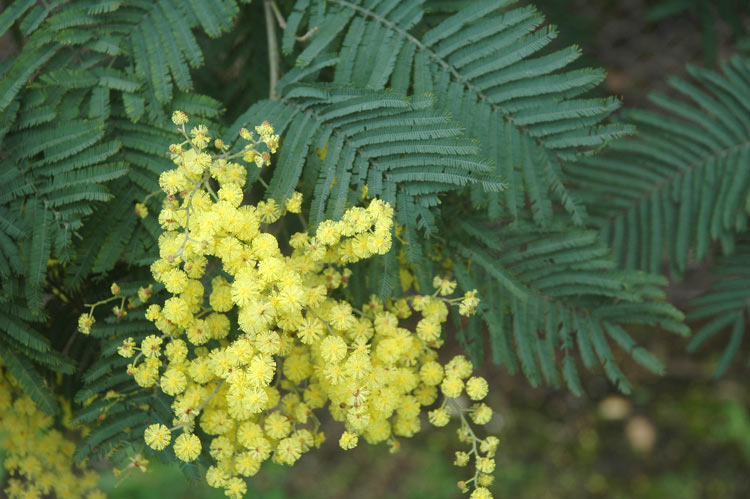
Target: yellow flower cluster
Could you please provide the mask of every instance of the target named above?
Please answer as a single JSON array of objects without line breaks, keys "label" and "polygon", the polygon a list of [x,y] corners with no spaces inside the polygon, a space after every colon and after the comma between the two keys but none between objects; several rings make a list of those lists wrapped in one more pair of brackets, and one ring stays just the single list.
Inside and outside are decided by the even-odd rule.
[{"label": "yellow flower cluster", "polygon": [[[159,331],[137,344],[129,337],[118,350],[127,359],[137,354],[127,369],[141,387],[156,387],[173,398],[174,419],[170,426],[155,422],[144,431],[145,444],[158,451],[171,445],[177,458],[190,462],[206,451],[214,460],[205,477],[211,486],[223,488],[228,497],[239,498],[246,492],[245,478],[256,474],[265,460],[292,466],[303,454],[325,441],[317,414],[324,408],[345,427],[338,441],[343,449],[353,449],[362,438],[369,443],[387,442],[397,448],[397,437],[410,437],[420,430],[422,409],[435,403],[441,391],[446,400],[428,419],[440,426],[448,422],[450,405],[465,391],[473,401],[485,397],[488,384],[481,378],[471,377],[472,364],[460,355],[444,366],[437,362],[443,324],[448,317],[448,305],[459,304],[465,314],[472,313],[478,302],[474,292],[462,299],[443,298],[455,289],[455,282],[436,280],[437,291],[432,296],[413,296],[385,303],[374,297],[360,309],[335,296],[353,275],[345,265],[390,251],[394,212],[388,204],[374,199],[366,208],[352,207],[337,221],[324,221],[311,233],[296,233],[288,239],[289,251],[284,255],[276,237],[265,229],[285,212],[300,213],[303,197],[296,192],[283,208],[271,199],[252,205],[243,204],[246,169],[231,160],[237,157],[264,167],[269,159],[257,150],[261,143],[274,152],[280,140],[267,122],[256,128],[260,140],[244,129],[240,136],[251,143],[233,156],[219,140],[217,155],[206,152],[209,141],[206,128],[184,129],[188,118],[178,111],[172,118],[186,140],[170,148],[176,168],[162,173],[159,183],[167,196],[158,219],[165,232],[159,238],[160,257],[151,267],[154,278],[172,295],[160,305],[152,304],[145,313]],[[488,423],[492,411],[480,402],[467,409],[457,409],[462,421],[461,438],[471,443],[476,462],[475,484],[487,483],[492,470],[484,461],[497,444],[476,438],[463,413],[468,414],[476,424]],[[418,323],[413,332],[402,325],[406,320]]]},{"label": "yellow flower cluster", "polygon": [[8,498],[75,497],[94,499],[106,497],[97,487],[98,475],[92,471],[81,472],[74,469],[72,456],[75,449],[75,443],[65,438],[62,432],[52,428],[55,419],[40,410],[32,400],[24,394],[16,380],[0,366],[0,454],[4,454],[3,465],[6,471],[4,492]]}]

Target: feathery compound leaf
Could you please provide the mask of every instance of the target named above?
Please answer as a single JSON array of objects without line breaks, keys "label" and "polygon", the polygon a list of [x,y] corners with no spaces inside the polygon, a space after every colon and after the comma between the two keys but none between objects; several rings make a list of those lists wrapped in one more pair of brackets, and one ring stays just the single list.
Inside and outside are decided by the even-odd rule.
[{"label": "feathery compound leaf", "polygon": [[718,378],[726,371],[741,345],[745,333],[747,320],[750,309],[750,245],[743,241],[737,248],[737,253],[722,260],[712,271],[716,278],[708,292],[690,301],[690,311],[687,315],[688,320],[693,321],[709,319],[710,320],[698,329],[688,345],[688,351],[694,351],[720,332],[729,329],[729,339],[713,375]]},{"label": "feathery compound leaf", "polygon": [[16,58],[12,67],[0,80],[0,112],[4,111],[11,103],[18,93],[34,73],[54,56],[59,48],[53,45],[25,51],[24,51]]},{"label": "feathery compound leaf", "polygon": [[22,320],[14,317],[13,311],[0,305],[0,329],[16,341],[23,345],[42,353],[47,353],[50,349],[50,344],[48,339],[43,336]]},{"label": "feathery compound leaf", "polygon": [[685,98],[679,100],[654,94],[653,99],[664,112],[630,111],[624,117],[640,129],[640,137],[615,142],[606,153],[565,167],[565,173],[579,186],[578,195],[591,206],[593,220],[601,229],[603,238],[610,243],[619,262],[627,268],[660,273],[664,257],[675,264],[673,271],[679,275],[686,269],[690,252],[699,262],[707,256],[712,241],[728,239],[739,228],[746,227],[749,209],[745,201],[750,193],[750,109],[746,86],[737,86],[730,73],[750,81],[750,64],[746,58],[736,57],[722,66],[723,74],[693,67],[688,69],[700,85],[678,79],[670,79],[671,86]]},{"label": "feathery compound leaf", "polygon": [[7,4],[1,14],[0,12],[0,36],[4,35],[8,29],[32,7],[37,2],[34,0],[16,0],[8,6]]},{"label": "feathery compound leaf", "polygon": [[42,307],[43,294],[42,287],[44,280],[51,248],[51,239],[49,235],[51,220],[50,209],[37,199],[31,198],[27,204],[27,223],[34,228],[32,237],[24,256],[25,264],[26,297],[32,311],[40,311]]},{"label": "feathery compound leaf", "polygon": [[[257,103],[231,127],[233,138],[241,126],[251,126],[250,118],[265,110],[264,118],[272,122],[278,131],[286,135],[266,196],[282,202],[290,196],[298,184],[306,159],[313,154],[309,147],[322,140],[330,143],[315,186],[310,219],[311,223],[319,222],[323,213],[334,218],[341,216],[350,190],[358,191],[367,184],[371,197],[383,197],[388,189],[407,192],[412,198],[423,199],[472,183],[480,183],[488,189],[500,190],[504,185],[486,174],[493,168],[476,156],[477,144],[459,137],[462,130],[447,117],[430,110],[430,99],[412,99],[390,92],[356,90],[332,87],[298,85],[289,87],[280,103]],[[336,181],[335,191],[331,192],[334,177]],[[417,224],[416,216],[407,222]],[[418,190],[418,186],[430,186],[425,190]]]},{"label": "feathery compound leaf", "polygon": [[[131,433],[125,431],[143,423],[148,419],[148,414],[144,412],[136,411],[122,418],[118,418],[101,425],[89,434],[78,446],[73,456],[74,462],[79,463],[91,454],[100,450],[100,445],[108,439],[122,433]],[[131,434],[130,438],[135,439],[136,437]]]},{"label": "feathery compound leaf", "polygon": [[[416,29],[422,18],[422,0],[375,3],[358,0],[331,0],[312,43],[298,56],[297,65],[309,66],[325,52],[339,52],[333,82],[377,89],[391,87],[401,92],[430,93],[436,98],[436,107],[449,112],[466,125],[466,135],[481,142],[483,155],[495,164],[494,174],[505,179],[515,187],[497,195],[490,189],[472,191],[475,203],[496,214],[501,199],[515,218],[524,206],[522,199],[526,192],[536,222],[543,226],[551,221],[551,201],[557,201],[570,213],[575,224],[583,224],[585,212],[577,196],[569,192],[559,172],[561,164],[631,131],[629,127],[617,125],[597,126],[620,106],[616,99],[588,99],[576,97],[603,81],[603,72],[591,70],[560,71],[579,57],[581,51],[574,47],[543,55],[538,54],[557,34],[551,27],[543,27],[543,17],[530,6],[506,10],[509,1],[472,2],[427,31]],[[307,23],[311,28],[314,6],[303,0],[295,5],[295,24],[283,35],[289,41],[299,29],[307,11]],[[511,180],[509,173],[515,170],[522,173]],[[374,43],[379,45],[379,51],[370,50]],[[507,154],[510,147],[516,154]]]},{"label": "feathery compound leaf", "polygon": [[[572,230],[556,223],[549,229],[540,230],[526,223],[495,233],[480,219],[454,217],[456,231],[452,232],[450,247],[455,248],[454,269],[457,275],[464,273],[476,276],[475,282],[481,298],[492,300],[478,312],[489,328],[494,361],[513,368],[508,356],[517,356],[524,374],[534,386],[543,380],[552,384],[558,384],[556,349],[562,351],[562,377],[573,392],[580,393],[581,389],[572,352],[577,351],[587,369],[602,365],[607,376],[621,391],[628,393],[630,386],[615,361],[608,339],[613,339],[641,365],[656,372],[664,370],[662,364],[633,341],[623,327],[629,324],[650,324],[685,334],[681,313],[663,301],[664,293],[657,286],[666,284],[662,279],[640,273],[616,270],[607,248],[600,241],[595,231]],[[511,334],[515,344],[515,352],[509,349],[508,341],[495,336]],[[464,282],[459,278],[459,285],[468,292]]]}]

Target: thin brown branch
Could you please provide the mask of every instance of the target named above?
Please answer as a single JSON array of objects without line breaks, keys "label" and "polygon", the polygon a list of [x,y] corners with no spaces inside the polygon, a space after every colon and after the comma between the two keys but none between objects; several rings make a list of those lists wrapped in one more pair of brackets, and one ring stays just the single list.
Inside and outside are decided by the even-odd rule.
[{"label": "thin brown branch", "polygon": [[281,62],[276,32],[274,16],[274,4],[272,0],[264,0],[264,8],[268,48],[269,62],[270,69],[269,74],[269,98],[273,100],[277,100],[276,88],[279,78],[280,66]]}]

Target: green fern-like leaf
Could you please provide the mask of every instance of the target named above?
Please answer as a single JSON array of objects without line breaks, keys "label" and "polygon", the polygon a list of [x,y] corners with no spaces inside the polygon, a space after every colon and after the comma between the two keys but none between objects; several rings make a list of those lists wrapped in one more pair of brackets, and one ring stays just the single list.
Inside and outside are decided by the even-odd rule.
[{"label": "green fern-like leaf", "polygon": [[711,272],[716,278],[708,292],[690,301],[690,310],[686,318],[691,321],[708,321],[698,329],[688,345],[688,350],[694,351],[720,333],[728,331],[729,339],[713,375],[718,377],[725,373],[740,347],[746,331],[750,309],[750,245],[744,242],[737,246],[736,254],[724,258]]},{"label": "green fern-like leaf", "polygon": [[[370,196],[383,198],[396,207],[400,191],[416,202],[427,201],[436,195],[474,182],[490,190],[499,191],[505,186],[489,174],[491,167],[476,155],[479,149],[477,144],[461,137],[462,130],[446,116],[431,110],[431,98],[410,98],[390,92],[345,89],[336,87],[298,85],[289,87],[281,101],[262,101],[247,111],[230,129],[230,139],[236,140],[240,128],[267,119],[288,138],[283,145],[266,195],[281,202],[289,198],[303,175],[315,180],[301,184],[310,187],[311,192],[304,193],[313,200],[310,223],[316,224],[324,218],[339,218],[344,211],[349,190],[358,191],[367,185]],[[322,149],[326,151],[322,163],[306,162],[307,157]],[[409,223],[417,224],[416,215]]]},{"label": "green fern-like leaf", "polygon": [[461,232],[451,245],[456,251],[455,272],[463,289],[478,288],[481,298],[491,300],[478,311],[488,326],[493,360],[514,372],[518,365],[534,387],[543,381],[556,385],[561,381],[557,366],[562,363],[562,378],[573,392],[580,393],[581,388],[573,353],[576,349],[583,366],[589,369],[601,364],[609,379],[624,392],[629,392],[630,385],[616,363],[610,345],[611,339],[648,370],[660,373],[664,369],[659,361],[636,343],[625,330],[628,325],[644,324],[686,335],[688,331],[682,322],[682,313],[664,301],[664,292],[659,288],[667,282],[662,278],[637,272],[617,270],[606,246],[601,243],[595,230],[575,230],[554,224],[548,229],[537,229],[527,223],[512,229],[505,229],[500,236],[490,230],[479,220],[462,220],[457,222]]},{"label": "green fern-like leaf", "polygon": [[750,79],[750,59],[736,57],[722,66],[722,73],[690,66],[688,70],[695,82],[673,78],[669,83],[683,98],[679,99],[657,94],[651,98],[661,111],[632,111],[625,113],[624,118],[639,127],[639,137],[615,142],[606,153],[565,167],[566,174],[580,187],[579,194],[591,207],[592,220],[600,227],[603,239],[612,245],[617,260],[626,268],[660,272],[665,259],[669,260],[671,272],[679,277],[685,269],[691,256],[699,262],[706,257],[713,241],[719,241],[725,253],[733,252],[734,233],[747,227],[750,203],[750,94],[747,83]]},{"label": "green fern-like leaf", "polygon": [[[294,33],[307,27],[318,26],[319,32],[297,57],[297,68],[312,68],[321,63],[334,65],[334,82],[375,89],[391,88],[399,92],[435,95],[437,108],[451,113],[455,120],[465,123],[467,136],[482,143],[482,156],[494,162],[495,173],[507,182],[509,189],[500,194],[473,190],[474,199],[496,216],[503,205],[516,219],[525,207],[527,198],[536,222],[542,225],[552,222],[550,202],[559,202],[579,226],[585,222],[585,210],[575,193],[569,191],[559,165],[575,158],[582,152],[590,151],[630,131],[628,126],[598,125],[620,105],[616,100],[578,97],[604,80],[603,72],[589,69],[561,71],[581,55],[576,46],[540,55],[540,51],[556,37],[555,29],[544,25],[544,19],[533,7],[507,8],[513,2],[492,0],[472,2],[425,32],[422,1],[378,2],[330,0],[322,17],[314,19],[312,12],[320,12],[321,5],[302,0],[295,7],[295,23],[288,26],[284,37],[285,49],[290,52]],[[297,74],[297,78],[314,78],[320,73],[317,68],[308,75]],[[331,60],[329,52],[338,52],[338,58]]]}]

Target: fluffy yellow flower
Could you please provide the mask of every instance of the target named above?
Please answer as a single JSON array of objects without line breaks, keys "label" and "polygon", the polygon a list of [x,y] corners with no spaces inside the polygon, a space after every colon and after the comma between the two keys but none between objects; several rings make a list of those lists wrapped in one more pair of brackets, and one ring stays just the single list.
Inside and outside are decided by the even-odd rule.
[{"label": "fluffy yellow flower", "polygon": [[488,474],[493,472],[495,468],[495,463],[494,459],[486,457],[480,457],[477,460],[476,468],[482,473]]},{"label": "fluffy yellow flower", "polygon": [[357,446],[358,441],[358,437],[356,434],[345,431],[341,436],[339,440],[339,444],[342,449],[347,450],[352,449]]},{"label": "fluffy yellow flower", "polygon": [[472,371],[473,367],[472,363],[462,355],[456,355],[451,361],[446,364],[445,368],[446,376],[454,376],[463,379],[469,377]]},{"label": "fluffy yellow flower", "polygon": [[144,440],[148,446],[156,450],[161,450],[167,447],[171,440],[171,435],[169,430],[164,424],[152,424],[145,429],[144,436]]},{"label": "fluffy yellow flower", "polygon": [[183,392],[185,389],[188,382],[184,373],[176,369],[168,369],[160,379],[160,384],[162,391],[168,395],[173,396]]},{"label": "fluffy yellow flower", "polygon": [[439,339],[441,332],[441,328],[440,323],[434,320],[426,319],[421,319],[417,325],[417,333],[422,340],[428,342],[434,341]]},{"label": "fluffy yellow flower", "polygon": [[184,124],[188,122],[189,120],[187,114],[182,111],[177,110],[173,112],[171,119],[174,124],[179,126]]},{"label": "fluffy yellow flower", "polygon": [[224,486],[225,494],[231,499],[240,499],[244,496],[247,491],[247,487],[246,483],[243,479],[236,477],[228,479]]},{"label": "fluffy yellow flower", "polygon": [[454,464],[455,466],[462,467],[467,465],[469,461],[470,457],[470,456],[467,452],[461,451],[456,451],[455,455]]},{"label": "fluffy yellow flower", "polygon": [[129,358],[133,356],[135,352],[136,344],[132,337],[128,337],[130,338],[125,339],[120,347],[118,347],[117,351],[120,356],[127,358]]},{"label": "fluffy yellow flower", "polygon": [[488,386],[487,382],[484,378],[480,377],[471,377],[466,383],[466,391],[468,396],[473,400],[481,400],[487,395],[488,391]]},{"label": "fluffy yellow flower", "polygon": [[445,296],[449,295],[455,291],[457,284],[456,282],[436,276],[435,276],[433,280],[433,286],[438,292],[441,296]]},{"label": "fluffy yellow flower", "polygon": [[437,427],[442,427],[448,424],[450,419],[450,415],[447,410],[443,408],[439,408],[429,412],[428,415],[430,423]]},{"label": "fluffy yellow flower", "polygon": [[464,384],[462,380],[456,376],[448,376],[441,382],[441,390],[443,394],[447,397],[451,398],[455,398],[460,396],[464,388]]},{"label": "fluffy yellow flower", "polygon": [[483,487],[478,487],[470,494],[470,499],[492,499],[493,497],[491,493],[487,488]]},{"label": "fluffy yellow flower", "polygon": [[276,411],[265,418],[265,431],[267,435],[274,439],[280,439],[286,437],[289,433],[291,429],[291,425],[289,419]]},{"label": "fluffy yellow flower", "polygon": [[492,416],[492,410],[485,404],[481,403],[473,406],[471,414],[472,419],[475,423],[480,425],[487,424],[490,420]]},{"label": "fluffy yellow flower", "polygon": [[161,352],[161,348],[160,346],[163,341],[161,337],[154,335],[148,335],[141,343],[141,351],[145,357],[157,358]]},{"label": "fluffy yellow flower", "polygon": [[78,331],[86,335],[90,334],[92,326],[95,322],[94,316],[89,313],[85,313],[79,316],[78,323]]},{"label": "fluffy yellow flower", "polygon": [[176,438],[173,446],[176,457],[182,461],[189,462],[193,461],[200,455],[201,449],[201,443],[199,438],[195,434],[187,433],[183,433]]},{"label": "fluffy yellow flower", "polygon": [[300,213],[302,208],[302,203],[303,199],[301,193],[295,191],[290,198],[285,202],[285,206],[287,210],[291,213]]},{"label": "fluffy yellow flower", "polygon": [[293,465],[301,456],[302,452],[302,448],[298,439],[291,437],[283,439],[279,442],[274,455],[274,461],[280,464]]},{"label": "fluffy yellow flower", "polygon": [[431,386],[439,385],[443,378],[443,370],[442,366],[438,363],[434,361],[429,361],[424,363],[420,369],[419,374],[421,379],[426,385]]}]

